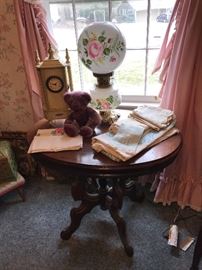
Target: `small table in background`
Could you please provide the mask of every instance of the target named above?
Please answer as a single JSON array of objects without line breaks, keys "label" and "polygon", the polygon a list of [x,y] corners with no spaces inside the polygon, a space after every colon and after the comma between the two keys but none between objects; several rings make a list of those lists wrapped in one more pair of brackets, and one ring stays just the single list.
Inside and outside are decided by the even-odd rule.
[{"label": "small table in background", "polygon": [[[67,241],[80,225],[82,218],[96,206],[99,205],[102,210],[109,210],[111,216],[117,226],[119,235],[125,250],[128,256],[133,256],[133,250],[128,241],[126,227],[126,223],[119,213],[122,207],[123,197],[126,195],[133,199],[132,191],[135,185],[128,185],[127,180],[130,177],[134,179],[139,176],[159,172],[174,161],[182,146],[182,141],[180,133],[171,137],[148,150],[143,152],[137,156],[125,162],[118,162],[114,161],[100,153],[96,153],[91,147],[91,139],[84,139],[83,149],[74,151],[52,152],[32,154],[34,158],[45,167],[59,172],[65,175],[76,176],[77,180],[72,185],[71,192],[73,199],[81,201],[80,207],[72,208],[70,213],[71,221],[69,226],[61,232],[61,238]],[[97,135],[105,132],[108,128],[100,126],[96,130]],[[37,128],[47,128],[47,121],[46,124],[37,125]],[[120,111],[121,116],[129,113],[129,111]]]}]

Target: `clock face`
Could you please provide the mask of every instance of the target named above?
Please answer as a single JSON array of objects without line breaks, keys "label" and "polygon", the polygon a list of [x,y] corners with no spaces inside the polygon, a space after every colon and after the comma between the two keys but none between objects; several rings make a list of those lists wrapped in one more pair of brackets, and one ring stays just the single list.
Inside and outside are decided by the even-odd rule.
[{"label": "clock face", "polygon": [[61,91],[62,90],[64,86],[64,82],[63,81],[60,77],[56,76],[51,76],[47,79],[46,84],[46,85],[49,91],[57,93]]}]

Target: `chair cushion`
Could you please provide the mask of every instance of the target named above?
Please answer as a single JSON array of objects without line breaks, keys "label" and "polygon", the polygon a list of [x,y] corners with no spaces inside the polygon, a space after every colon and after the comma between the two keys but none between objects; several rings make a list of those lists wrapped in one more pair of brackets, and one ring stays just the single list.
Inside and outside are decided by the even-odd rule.
[{"label": "chair cushion", "polygon": [[0,141],[0,185],[2,182],[9,181],[16,181],[17,177],[17,165],[14,154],[11,147],[10,142],[6,141]]}]

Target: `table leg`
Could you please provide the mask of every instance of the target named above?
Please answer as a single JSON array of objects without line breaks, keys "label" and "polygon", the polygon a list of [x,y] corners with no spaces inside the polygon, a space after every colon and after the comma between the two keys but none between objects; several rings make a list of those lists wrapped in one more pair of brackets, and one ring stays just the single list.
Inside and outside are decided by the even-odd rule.
[{"label": "table leg", "polygon": [[122,205],[123,198],[124,194],[124,190],[116,183],[115,182],[113,189],[113,196],[111,206],[109,207],[109,211],[112,218],[115,222],[117,226],[119,235],[125,250],[126,254],[130,257],[134,256],[133,255],[133,248],[129,245],[128,240],[126,227],[126,223],[124,219],[120,216],[119,211],[121,209]]},{"label": "table leg", "polygon": [[123,245],[126,253],[129,257],[133,257],[133,248],[128,244],[128,240],[125,220],[121,217],[119,213],[123,203],[123,199],[125,192],[124,188],[123,183],[122,181],[113,180],[112,183],[112,190],[110,190],[105,198],[106,203],[105,204],[109,210],[110,214],[112,218],[115,222],[117,227],[120,238]]},{"label": "table leg", "polygon": [[126,223],[122,217],[120,216],[119,211],[122,207],[123,198],[125,194],[125,189],[124,191],[123,183],[117,180],[113,180],[110,184],[107,180],[103,179],[99,182],[99,184],[96,191],[96,181],[91,181],[94,185],[94,193],[89,193],[89,188],[86,181],[80,181],[73,184],[71,190],[72,196],[74,200],[81,200],[80,206],[76,208],[72,208],[70,213],[71,221],[70,225],[66,229],[61,232],[61,238],[64,240],[68,240],[71,236],[79,227],[81,223],[82,218],[94,208],[95,206],[100,205],[102,210],[109,210],[110,214],[112,218],[115,222],[117,226],[119,235],[126,253],[130,258],[133,254],[133,249],[128,243],[127,233],[126,228]]},{"label": "table leg", "polygon": [[119,235],[125,250],[126,254],[130,257],[134,256],[133,255],[133,249],[128,243],[127,235],[126,230],[126,224],[123,218],[119,216],[119,211],[116,209],[109,209],[110,213],[113,219],[116,223],[118,230]]},{"label": "table leg", "polygon": [[85,186],[84,181],[82,182],[77,182],[73,184],[71,189],[72,197],[76,200],[81,200],[81,202],[80,206],[76,208],[72,208],[70,213],[71,221],[70,225],[64,230],[62,231],[60,237],[64,240],[68,240],[75,231],[77,230],[80,225],[82,218],[88,213],[97,205],[99,204],[99,200],[96,196],[92,197],[85,192]]},{"label": "table leg", "polygon": [[78,228],[80,225],[82,219],[86,214],[90,212],[95,205],[90,203],[82,202],[78,208],[73,208],[70,213],[71,218],[71,222],[68,228],[62,231],[61,234],[61,238],[64,240],[68,240],[71,236]]},{"label": "table leg", "polygon": [[124,187],[126,197],[127,196],[133,201],[141,203],[144,200],[145,196],[144,190],[142,186],[140,186],[142,185],[136,182],[138,181],[127,179],[129,180],[125,180]]}]

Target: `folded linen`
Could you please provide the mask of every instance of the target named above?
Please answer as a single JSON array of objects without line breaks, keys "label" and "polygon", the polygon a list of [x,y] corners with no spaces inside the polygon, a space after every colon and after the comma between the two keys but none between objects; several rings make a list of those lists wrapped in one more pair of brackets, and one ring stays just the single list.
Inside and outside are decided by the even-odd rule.
[{"label": "folded linen", "polygon": [[109,128],[109,133],[110,131],[113,135],[113,140],[118,143],[125,145],[123,146],[131,145],[135,145],[137,146],[141,138],[148,128],[149,127],[144,124],[140,123],[135,120],[128,118],[129,119],[119,120],[112,124]]},{"label": "folded linen", "polygon": [[[174,128],[175,123],[174,122],[165,128],[158,131],[150,129],[147,126],[137,122],[137,121],[131,119],[131,121],[124,119],[125,120],[120,120],[115,124],[119,127],[116,129],[115,127],[115,131],[113,134],[114,126],[110,127],[108,132],[99,135],[92,138],[92,147],[95,151],[100,152],[104,154],[113,160],[118,161],[126,161],[135,156],[145,149],[146,149],[158,143],[179,132],[178,128]],[[126,138],[125,140],[124,135]]]},{"label": "folded linen", "polygon": [[54,152],[72,150],[78,150],[83,147],[83,141],[82,136],[79,135],[75,137],[70,137],[64,133],[63,129],[61,128],[58,128],[54,129],[39,129],[30,146],[28,150],[28,153],[47,152]]},{"label": "folded linen", "polygon": [[130,117],[140,122],[145,124],[154,129],[158,131],[162,128],[164,128],[170,125],[176,118],[174,112],[170,110],[161,108],[161,107],[150,106],[146,105],[141,105],[143,106],[139,106],[130,113],[129,117]]}]

